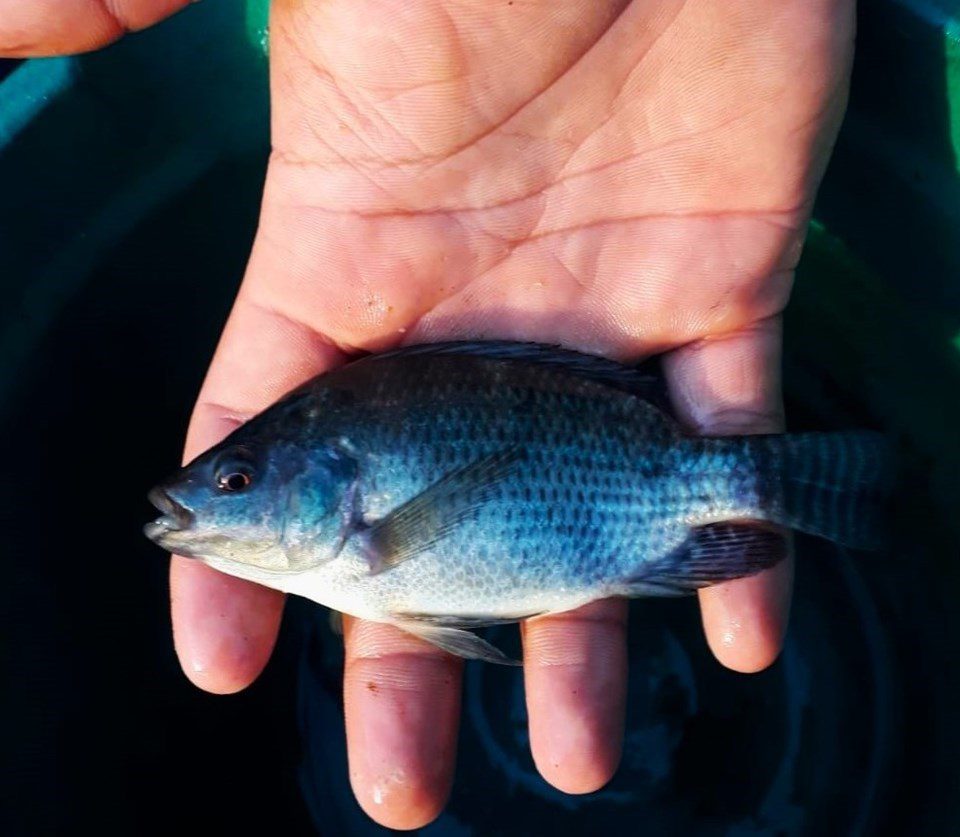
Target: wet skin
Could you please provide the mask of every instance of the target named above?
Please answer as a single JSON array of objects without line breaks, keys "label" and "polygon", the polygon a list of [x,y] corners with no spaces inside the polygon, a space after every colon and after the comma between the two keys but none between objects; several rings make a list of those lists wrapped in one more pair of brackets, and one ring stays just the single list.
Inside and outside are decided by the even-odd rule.
[{"label": "wet skin", "polygon": [[[362,350],[455,337],[503,337],[554,342],[627,360],[664,351],[676,411],[692,430],[713,433],[768,432],[783,426],[779,381],[780,325],[813,196],[843,112],[853,43],[852,0],[664,0],[652,3],[534,0],[497,4],[432,0],[274,0],[271,23],[273,146],[258,235],[240,292],[197,404],[184,453],[190,459],[299,382]],[[391,627],[346,619],[345,699],[351,779],[361,806],[384,825],[411,829],[436,817],[450,791],[459,711],[461,662]],[[550,783],[573,794],[595,790],[611,778],[620,756],[626,684],[625,602],[609,601],[522,625],[531,746],[539,770]],[[282,608],[281,595],[175,557],[170,570],[175,643],[187,675],[203,689],[224,694],[243,688],[259,674],[271,653]],[[48,54],[94,48],[186,5],[180,0],[0,0],[0,55]],[[779,652],[788,612],[792,569],[787,562],[757,577],[710,588],[700,598],[707,640],[721,663],[744,673],[764,669]]]}]

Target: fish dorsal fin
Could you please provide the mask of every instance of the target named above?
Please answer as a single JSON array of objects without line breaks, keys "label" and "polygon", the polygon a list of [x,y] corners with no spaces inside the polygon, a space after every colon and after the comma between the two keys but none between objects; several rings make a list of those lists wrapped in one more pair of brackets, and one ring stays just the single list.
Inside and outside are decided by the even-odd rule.
[{"label": "fish dorsal fin", "polygon": [[513,446],[477,460],[444,476],[384,517],[356,533],[362,551],[369,563],[371,574],[376,574],[395,566],[431,547],[467,518],[487,500],[493,487],[511,472],[522,459],[522,449]]},{"label": "fish dorsal fin", "polygon": [[660,394],[661,378],[653,373],[606,358],[583,353],[555,345],[527,342],[499,340],[495,341],[458,341],[413,345],[362,358],[362,362],[411,357],[460,355],[478,358],[525,363],[558,368],[571,374],[624,391],[650,397]]}]

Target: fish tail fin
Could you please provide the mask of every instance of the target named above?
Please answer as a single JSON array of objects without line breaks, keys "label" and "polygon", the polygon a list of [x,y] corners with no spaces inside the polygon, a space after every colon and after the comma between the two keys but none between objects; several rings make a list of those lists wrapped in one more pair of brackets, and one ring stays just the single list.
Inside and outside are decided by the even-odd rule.
[{"label": "fish tail fin", "polygon": [[884,541],[883,508],[892,486],[892,459],[890,445],[881,434],[869,431],[852,431],[835,433],[808,433],[750,437],[745,441],[755,456],[760,476],[761,501],[769,508],[769,517],[774,523],[827,539],[855,549],[879,549]]},{"label": "fish tail fin", "polygon": [[683,544],[659,560],[649,563],[611,588],[611,595],[636,596],[666,596],[687,594],[706,586],[755,574],[775,565],[787,555],[786,541],[781,533],[771,530],[770,524],[791,528],[858,549],[878,549],[884,543],[883,508],[892,486],[892,458],[889,445],[879,433],[860,432],[814,433],[756,436],[717,440],[717,449],[726,456],[732,453],[757,475],[755,513],[744,519],[734,519],[693,527]]}]

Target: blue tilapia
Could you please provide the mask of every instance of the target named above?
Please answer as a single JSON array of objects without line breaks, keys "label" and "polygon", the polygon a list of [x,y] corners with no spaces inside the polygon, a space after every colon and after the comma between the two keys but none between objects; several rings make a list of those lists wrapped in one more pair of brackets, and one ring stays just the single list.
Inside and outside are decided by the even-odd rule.
[{"label": "blue tilapia", "polygon": [[313,379],[256,417],[152,491],[149,498],[164,515],[145,527],[148,537],[173,552],[201,560],[220,571],[302,596],[357,617],[392,623],[460,656],[505,662],[509,659],[468,629],[567,610],[603,597],[683,594],[711,584],[756,573],[782,559],[786,542],[777,527],[793,528],[858,548],[876,547],[878,511],[884,492],[884,445],[870,432],[707,438],[687,436],[671,417],[657,379],[610,360],[535,344],[492,342],[425,345],[369,356]]}]

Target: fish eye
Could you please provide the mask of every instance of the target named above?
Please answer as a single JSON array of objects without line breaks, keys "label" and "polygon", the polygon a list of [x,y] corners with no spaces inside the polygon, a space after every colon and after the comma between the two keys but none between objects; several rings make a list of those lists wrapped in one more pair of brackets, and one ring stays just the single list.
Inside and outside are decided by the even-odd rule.
[{"label": "fish eye", "polygon": [[237,468],[228,472],[220,472],[217,476],[217,483],[219,488],[224,491],[231,492],[236,492],[241,491],[249,487],[252,482],[252,475],[247,468]]},{"label": "fish eye", "polygon": [[233,493],[243,491],[252,485],[254,474],[254,469],[245,451],[232,451],[232,452],[218,462],[215,473],[216,484],[221,491]]}]

